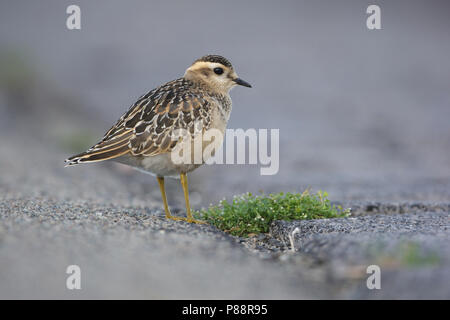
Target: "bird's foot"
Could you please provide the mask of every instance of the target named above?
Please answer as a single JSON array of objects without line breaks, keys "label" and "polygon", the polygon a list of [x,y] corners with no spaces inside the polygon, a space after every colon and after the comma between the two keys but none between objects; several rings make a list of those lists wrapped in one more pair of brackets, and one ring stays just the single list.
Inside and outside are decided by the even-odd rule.
[{"label": "bird's foot", "polygon": [[166,218],[171,220],[178,221],[185,221],[186,218],[182,217],[178,217],[170,215],[166,215]]},{"label": "bird's foot", "polygon": [[206,224],[206,222],[205,221],[197,220],[192,217],[190,218],[182,217],[178,217],[170,215],[171,216],[166,215],[166,218],[169,219],[176,221],[184,221],[189,223],[202,224]]},{"label": "bird's foot", "polygon": [[206,221],[198,220],[197,220],[193,218],[186,218],[186,220],[185,221],[189,223],[201,224],[205,224],[207,223]]}]

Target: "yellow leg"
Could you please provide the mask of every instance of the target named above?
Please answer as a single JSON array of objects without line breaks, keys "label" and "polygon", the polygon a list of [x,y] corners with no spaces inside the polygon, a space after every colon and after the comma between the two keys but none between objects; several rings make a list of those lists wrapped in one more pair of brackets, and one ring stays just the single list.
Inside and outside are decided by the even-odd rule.
[{"label": "yellow leg", "polygon": [[178,220],[176,221],[184,220],[186,220],[180,217],[176,217],[172,216],[168,207],[168,205],[166,197],[164,182],[164,177],[157,177],[164,205],[165,213],[167,219]]},{"label": "yellow leg", "polygon": [[204,221],[196,220],[193,217],[190,208],[189,199],[188,182],[186,173],[181,173],[180,175],[181,183],[183,188],[186,205],[187,216],[187,220],[185,221],[192,223],[205,223]]}]

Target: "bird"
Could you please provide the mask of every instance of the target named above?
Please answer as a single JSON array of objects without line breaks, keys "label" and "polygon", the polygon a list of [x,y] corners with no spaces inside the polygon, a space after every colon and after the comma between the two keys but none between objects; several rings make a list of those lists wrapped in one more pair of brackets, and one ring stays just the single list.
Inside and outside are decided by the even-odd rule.
[{"label": "bird", "polygon": [[[166,219],[178,221],[185,221],[191,223],[206,223],[193,217],[190,207],[187,174],[205,163],[206,157],[202,158],[200,162],[190,161],[179,162],[173,160],[173,153],[185,143],[189,146],[199,134],[212,129],[217,130],[222,136],[218,135],[215,147],[221,146],[223,140],[223,134],[229,120],[232,107],[232,101],[229,93],[232,88],[238,85],[251,88],[250,84],[238,77],[230,61],[222,56],[218,55],[205,55],[193,62],[186,70],[183,77],[168,82],[148,92],[140,97],[136,101],[105,134],[101,140],[86,151],[68,158],[65,162],[67,167],[85,163],[90,163],[110,160],[128,165],[138,170],[156,176],[162,197]],[[169,209],[164,185],[165,177],[180,178],[186,205],[186,217],[173,216]],[[191,135],[179,135],[177,140],[176,132],[184,131]]]}]

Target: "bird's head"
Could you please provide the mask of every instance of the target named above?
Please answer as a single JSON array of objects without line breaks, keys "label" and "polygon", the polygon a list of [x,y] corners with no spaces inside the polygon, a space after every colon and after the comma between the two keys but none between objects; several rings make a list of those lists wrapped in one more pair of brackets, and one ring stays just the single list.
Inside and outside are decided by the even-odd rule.
[{"label": "bird's head", "polygon": [[238,77],[231,63],[224,57],[217,55],[207,55],[196,60],[186,71],[184,77],[187,79],[194,81],[201,81],[211,88],[212,90],[223,93],[228,93],[230,89],[237,85],[247,86],[251,88],[251,85]]}]

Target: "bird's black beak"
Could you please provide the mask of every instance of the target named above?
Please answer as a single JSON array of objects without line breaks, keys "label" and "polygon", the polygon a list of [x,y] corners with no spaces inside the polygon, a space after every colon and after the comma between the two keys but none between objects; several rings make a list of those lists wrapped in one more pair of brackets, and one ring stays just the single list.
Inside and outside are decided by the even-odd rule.
[{"label": "bird's black beak", "polygon": [[247,82],[239,78],[237,78],[233,80],[236,84],[251,88],[252,86]]}]

